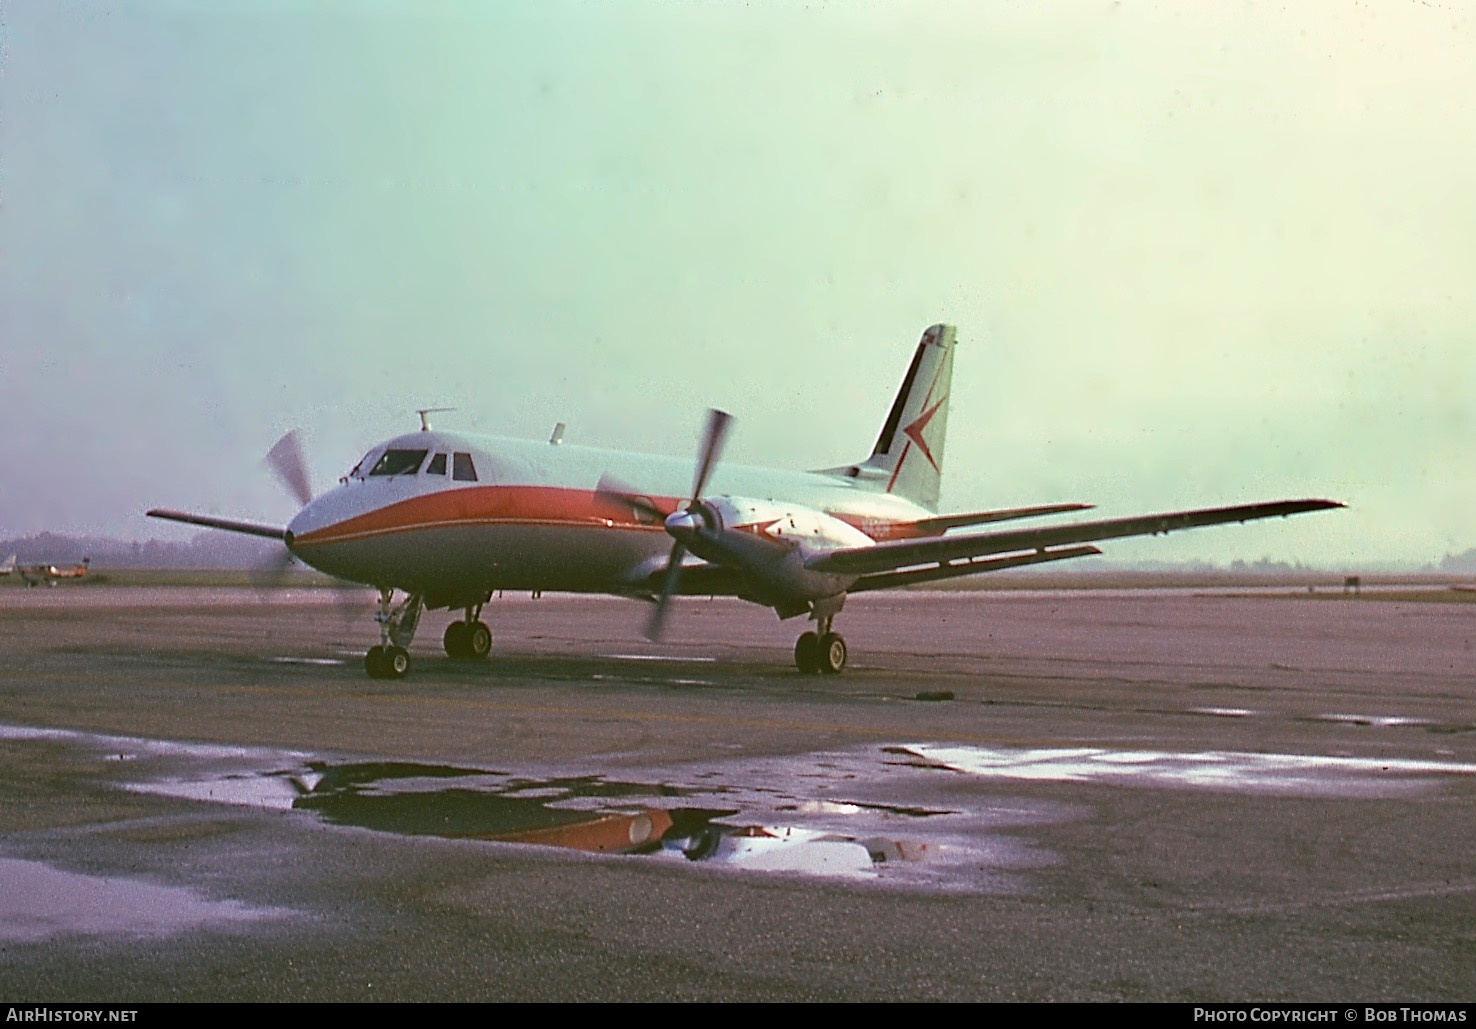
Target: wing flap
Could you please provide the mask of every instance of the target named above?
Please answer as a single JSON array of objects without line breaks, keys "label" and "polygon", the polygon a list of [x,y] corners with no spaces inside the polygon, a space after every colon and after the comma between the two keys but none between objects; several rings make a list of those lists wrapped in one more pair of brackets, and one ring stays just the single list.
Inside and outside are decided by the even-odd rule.
[{"label": "wing flap", "polygon": [[860,578],[846,592],[853,593],[911,585],[1094,555],[1102,553],[1097,547],[1089,544],[1053,550],[1048,550],[998,557],[986,557],[914,568],[908,570],[877,573]]},{"label": "wing flap", "polygon": [[1341,503],[1323,499],[1303,499],[1156,514],[1065,525],[927,539],[883,542],[869,547],[849,548],[818,554],[805,563],[813,571],[841,574],[867,575],[927,564],[938,564],[961,559],[1034,550],[1134,536],[1163,534],[1190,528],[1247,521],[1343,507]]}]

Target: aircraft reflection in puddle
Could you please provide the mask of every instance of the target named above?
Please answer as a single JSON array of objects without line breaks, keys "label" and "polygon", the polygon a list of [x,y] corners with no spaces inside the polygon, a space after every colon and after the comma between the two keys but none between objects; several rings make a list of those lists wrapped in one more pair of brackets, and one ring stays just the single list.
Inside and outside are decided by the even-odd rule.
[{"label": "aircraft reflection in puddle", "polygon": [[[723,824],[715,820],[739,814],[739,810],[629,804],[629,800],[645,797],[679,797],[690,792],[675,787],[613,782],[597,777],[532,780],[450,767],[407,764],[366,764],[334,766],[313,763],[310,774],[288,776],[302,792],[293,807],[314,812],[331,823],[411,835],[490,840],[603,853],[666,855],[769,871],[792,871],[818,875],[868,876],[886,862],[924,860],[937,849],[934,844],[873,836],[863,837],[796,826]],[[564,805],[592,801],[600,805],[592,809]],[[829,805],[859,811],[852,805]]]},{"label": "aircraft reflection in puddle", "polygon": [[1026,873],[1056,860],[1020,834],[1027,827],[1081,817],[1073,807],[939,786],[933,766],[914,767],[875,747],[776,757],[738,758],[644,770],[645,784],[608,780],[598,773],[563,775],[404,763],[337,763],[286,750],[139,738],[0,724],[0,740],[68,745],[128,769],[105,777],[119,788],[139,793],[262,810],[303,812],[328,822],[401,834],[565,847],[596,853],[650,855],[650,859],[769,873],[796,873],[907,888],[1013,894],[1032,889]]}]

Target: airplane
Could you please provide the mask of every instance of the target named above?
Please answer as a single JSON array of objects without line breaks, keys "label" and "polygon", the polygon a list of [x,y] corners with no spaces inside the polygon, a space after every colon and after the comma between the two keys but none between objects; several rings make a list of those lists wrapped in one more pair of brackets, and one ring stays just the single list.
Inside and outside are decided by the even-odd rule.
[{"label": "airplane", "polygon": [[87,576],[90,564],[90,558],[84,557],[81,563],[69,566],[60,566],[53,564],[41,564],[26,566],[16,566],[14,554],[0,570],[0,574],[8,574],[13,570],[17,572],[28,587],[34,587],[39,585],[54,586],[61,580],[81,579]]},{"label": "airplane", "polygon": [[678,458],[563,445],[562,423],[547,442],[433,430],[424,409],[419,430],[378,443],[331,490],[314,499],[298,435],[291,431],[272,448],[266,462],[303,506],[286,527],[162,509],[146,512],[152,517],[281,540],[291,555],[328,575],[377,588],[380,641],[365,654],[369,677],[401,679],[410,669],[409,649],[424,609],[455,609],[464,613],[444,631],[444,651],[455,660],[486,659],[493,639],[480,614],[495,592],[506,590],[614,594],[654,602],[646,636],[659,639],[673,596],[727,595],[772,608],[781,620],[804,615],[815,625],[796,640],[794,662],[801,673],[841,673],[848,661],[847,643],[833,625],[850,594],[1100,554],[1099,541],[1344,507],[1326,499],[1301,499],[981,532],[953,530],[1087,510],[1089,503],[1058,503],[956,514],[937,514],[956,339],[955,327],[941,324],[925,329],[870,455],[857,463],[805,472],[717,465],[733,419],[722,411],[710,410],[694,473]]}]

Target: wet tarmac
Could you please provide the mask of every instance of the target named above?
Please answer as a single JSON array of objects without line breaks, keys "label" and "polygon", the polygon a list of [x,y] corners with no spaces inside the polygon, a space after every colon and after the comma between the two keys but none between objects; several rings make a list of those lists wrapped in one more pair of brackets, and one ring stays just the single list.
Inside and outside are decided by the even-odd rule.
[{"label": "wet tarmac", "polygon": [[0,595],[0,638],[9,660],[0,705],[0,992],[25,1000],[174,999],[1469,999],[1476,969],[1476,706],[1471,685],[1476,615],[1467,605],[1162,591],[891,595],[853,600],[842,617],[854,664],[844,677],[802,677],[788,665],[793,633],[764,612],[720,600],[682,604],[664,646],[640,640],[641,605],[585,598],[507,598],[486,612],[499,641],[487,665],[452,663],[437,652],[441,619],[429,615],[405,682],[368,681],[361,668],[370,623],[344,621],[341,598],[307,590],[264,604],[253,591],[98,588]]}]

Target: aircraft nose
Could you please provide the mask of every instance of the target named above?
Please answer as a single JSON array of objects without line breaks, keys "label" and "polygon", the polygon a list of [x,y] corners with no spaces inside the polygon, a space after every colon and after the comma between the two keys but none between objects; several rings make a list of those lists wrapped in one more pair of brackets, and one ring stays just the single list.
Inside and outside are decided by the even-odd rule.
[{"label": "aircraft nose", "polygon": [[284,534],[284,542],[289,551],[298,554],[295,543],[297,537],[318,527],[321,520],[312,510],[314,505],[310,503],[291,519]]}]

